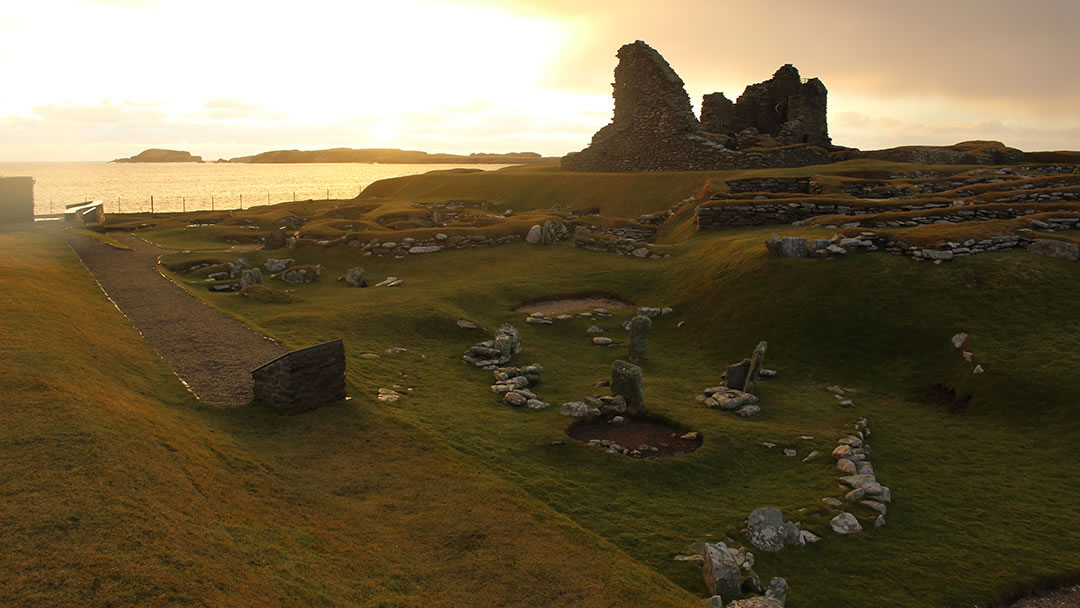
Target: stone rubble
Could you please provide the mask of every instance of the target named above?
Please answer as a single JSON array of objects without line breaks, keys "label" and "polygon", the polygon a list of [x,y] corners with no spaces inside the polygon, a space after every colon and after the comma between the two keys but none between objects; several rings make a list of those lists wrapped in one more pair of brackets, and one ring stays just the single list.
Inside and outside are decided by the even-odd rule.
[{"label": "stone rubble", "polygon": [[493,340],[485,341],[473,345],[463,357],[463,361],[472,365],[494,371],[497,367],[508,363],[513,356],[521,352],[523,348],[520,333],[512,325],[504,324],[497,329]]},{"label": "stone rubble", "polygon": [[[867,441],[871,433],[867,420],[864,416],[858,420],[854,426],[854,433],[839,439],[832,455],[836,462],[837,469],[845,474],[838,479],[847,489],[843,498],[849,505],[858,505],[876,513],[880,523],[874,522],[877,527],[884,525],[884,517],[888,509],[887,504],[891,502],[891,490],[877,480],[873,466],[868,457],[872,451]],[[844,512],[834,518],[830,525],[841,534],[857,533],[863,529],[854,515]],[[845,503],[834,497],[829,497],[822,500],[831,506],[839,508]]]}]

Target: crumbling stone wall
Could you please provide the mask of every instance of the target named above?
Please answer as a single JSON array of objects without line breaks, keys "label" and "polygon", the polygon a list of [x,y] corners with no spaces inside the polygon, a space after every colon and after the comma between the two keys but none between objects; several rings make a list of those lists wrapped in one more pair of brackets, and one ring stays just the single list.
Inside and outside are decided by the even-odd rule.
[{"label": "crumbling stone wall", "polygon": [[[733,124],[728,130],[715,132],[733,134],[748,128],[756,129],[759,133],[776,137],[782,145],[807,144],[827,147],[831,145],[827,124],[827,90],[823,83],[816,78],[803,82],[797,69],[792,64],[785,64],[769,80],[748,86],[734,104]],[[714,106],[722,103],[716,93],[705,96],[702,108],[703,116],[719,111]]]},{"label": "crumbling stone wall", "polygon": [[721,92],[704,95],[700,121],[702,129],[710,133],[726,134],[735,132],[735,112],[734,103]]},{"label": "crumbling stone wall", "polygon": [[269,404],[282,414],[293,415],[313,409],[325,404],[345,399],[345,354],[343,340],[337,340],[290,352],[252,371],[254,396],[257,401]]},{"label": "crumbling stone wall", "polygon": [[[780,148],[745,153],[728,149],[728,136],[708,134],[693,113],[683,82],[659,53],[640,40],[619,48],[613,93],[615,105],[613,121],[594,135],[589,146],[580,152],[569,154],[562,159],[562,169],[580,171],[661,171],[800,166],[832,162],[829,153],[823,149],[807,146]],[[723,104],[720,95],[710,105],[709,128],[722,128],[732,115]]]}]

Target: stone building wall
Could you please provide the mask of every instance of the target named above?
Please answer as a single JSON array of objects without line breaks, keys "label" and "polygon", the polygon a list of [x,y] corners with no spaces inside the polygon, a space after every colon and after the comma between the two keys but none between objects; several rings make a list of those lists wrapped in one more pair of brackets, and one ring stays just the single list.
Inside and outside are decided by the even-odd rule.
[{"label": "stone building wall", "polygon": [[748,86],[735,102],[733,132],[738,132],[751,127],[761,133],[777,137],[783,145],[808,144],[827,147],[831,145],[827,124],[827,90],[822,82],[816,78],[803,82],[797,69],[789,63],[779,69],[770,80]]},{"label": "stone building wall", "polygon": [[[562,159],[562,169],[577,171],[667,171],[766,168],[812,165],[831,162],[831,157],[825,149],[803,145],[770,149],[755,149],[752,154],[729,149],[729,136],[709,134],[694,115],[683,82],[659,53],[640,40],[619,48],[613,93],[615,105],[613,121],[594,135],[589,146],[582,151],[569,154]],[[710,128],[721,128],[732,115],[723,104],[722,96],[710,98]]]},{"label": "stone building wall", "polygon": [[345,354],[343,340],[338,339],[329,342],[290,352],[252,371],[254,395],[256,401],[269,404],[282,414],[294,415],[331,403],[345,399]]}]

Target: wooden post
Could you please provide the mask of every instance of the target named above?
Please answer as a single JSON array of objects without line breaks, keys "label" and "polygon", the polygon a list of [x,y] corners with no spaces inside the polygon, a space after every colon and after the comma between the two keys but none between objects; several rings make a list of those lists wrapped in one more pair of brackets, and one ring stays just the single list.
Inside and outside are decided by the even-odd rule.
[{"label": "wooden post", "polygon": [[243,210],[243,207],[242,194],[239,195],[240,206],[240,210]]},{"label": "wooden post", "polygon": [[117,213],[122,213],[121,205],[121,201],[120,196],[118,196],[118,200]]},{"label": "wooden post", "polygon": [[211,206],[213,212],[214,210],[215,204],[214,199],[214,195],[212,195]]},{"label": "wooden post", "polygon": [[155,213],[154,212],[154,198],[152,194],[150,198],[151,208],[151,214]]},{"label": "wooden post", "polygon": [[267,192],[267,206],[271,205],[270,204],[270,194],[271,193]]},{"label": "wooden post", "polygon": [[327,188],[326,195],[326,200],[329,200],[329,191]]},{"label": "wooden post", "polygon": [[186,197],[182,197],[182,212],[186,213]]}]

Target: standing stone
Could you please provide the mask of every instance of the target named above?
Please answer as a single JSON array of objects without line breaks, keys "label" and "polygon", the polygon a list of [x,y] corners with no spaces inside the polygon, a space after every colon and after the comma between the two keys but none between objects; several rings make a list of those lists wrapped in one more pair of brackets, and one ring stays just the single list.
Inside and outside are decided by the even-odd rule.
[{"label": "standing stone", "polygon": [[610,390],[613,396],[623,396],[629,409],[636,409],[644,406],[643,377],[641,368],[625,361],[617,360],[612,363]]},{"label": "standing stone", "polygon": [[345,282],[351,286],[358,288],[366,286],[366,283],[364,279],[365,273],[364,269],[358,266],[348,270],[345,277]]},{"label": "standing stone", "polygon": [[542,236],[542,227],[539,225],[533,225],[529,230],[525,240],[529,243],[540,243]]},{"label": "standing stone", "polygon": [[728,388],[743,392],[746,382],[747,376],[749,372],[751,363],[749,359],[744,359],[742,362],[728,366],[726,372],[726,384]]},{"label": "standing stone", "polygon": [[545,220],[541,229],[541,244],[546,245],[551,245],[554,241],[553,229],[554,229],[553,223],[549,220]]},{"label": "standing stone", "polygon": [[512,356],[518,354],[522,349],[522,344],[519,332],[511,325],[507,324],[503,324],[496,330],[494,338],[493,348],[499,352],[498,363],[505,363],[509,361]]},{"label": "standing stone", "polygon": [[749,541],[756,549],[767,552],[774,552],[782,550],[785,544],[785,534],[781,511],[774,508],[760,508],[753,511],[748,518],[747,536]]},{"label": "standing stone", "polygon": [[711,594],[723,597],[730,597],[739,596],[741,589],[741,573],[733,551],[723,543],[705,545],[703,570],[705,583],[707,588]]},{"label": "standing stone", "polygon": [[767,346],[767,342],[761,340],[755,349],[751,359],[744,388],[742,390],[748,393],[753,393],[758,378],[763,364]]},{"label": "standing stone", "polygon": [[650,317],[639,315],[633,318],[630,322],[630,340],[628,350],[628,360],[633,363],[640,363],[644,361],[646,352],[646,346],[648,333],[651,328],[652,323]]}]

